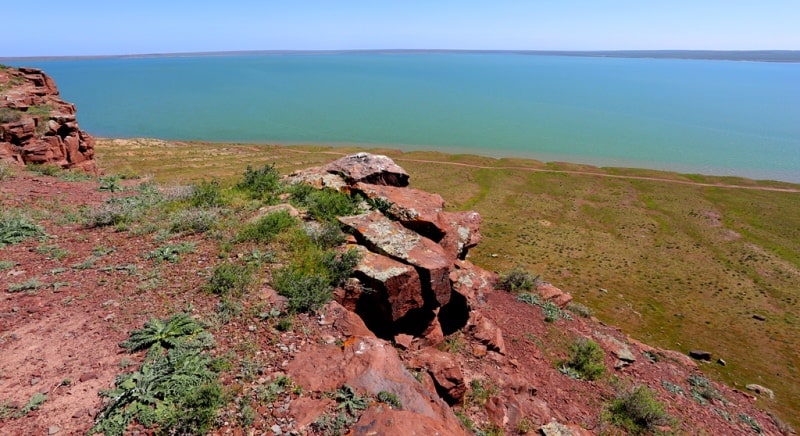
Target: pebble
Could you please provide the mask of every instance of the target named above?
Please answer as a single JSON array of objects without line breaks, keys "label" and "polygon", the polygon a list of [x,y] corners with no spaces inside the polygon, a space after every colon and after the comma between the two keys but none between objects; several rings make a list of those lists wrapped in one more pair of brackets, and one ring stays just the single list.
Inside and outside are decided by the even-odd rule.
[{"label": "pebble", "polygon": [[281,427],[278,425],[276,424],[271,427],[271,431],[276,435],[280,435],[282,434]]},{"label": "pebble", "polygon": [[49,435],[53,435],[59,433],[61,430],[61,428],[57,426],[50,426],[48,429],[48,433]]}]

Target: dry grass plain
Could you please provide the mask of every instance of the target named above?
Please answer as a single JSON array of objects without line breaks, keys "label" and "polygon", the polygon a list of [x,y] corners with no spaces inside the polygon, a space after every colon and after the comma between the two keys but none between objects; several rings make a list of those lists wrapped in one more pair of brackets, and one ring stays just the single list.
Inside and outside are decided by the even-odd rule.
[{"label": "dry grass plain", "polygon": [[[411,186],[442,195],[453,210],[473,209],[483,214],[483,241],[471,254],[471,260],[484,268],[501,272],[519,266],[572,293],[576,300],[591,307],[598,318],[651,345],[684,351],[701,348],[726,361],[726,367],[716,363],[700,365],[706,373],[743,390],[746,384],[757,383],[775,390],[776,401],[758,400],[796,427],[800,427],[800,212],[800,185],[671,173],[638,169],[600,168],[582,165],[424,152],[373,149],[367,151],[389,155],[412,175]],[[97,145],[98,160],[107,173],[147,175],[160,182],[184,183],[215,178],[225,183],[242,174],[246,166],[273,164],[284,174],[296,169],[319,165],[360,148],[198,143],[133,139],[102,140]]]}]

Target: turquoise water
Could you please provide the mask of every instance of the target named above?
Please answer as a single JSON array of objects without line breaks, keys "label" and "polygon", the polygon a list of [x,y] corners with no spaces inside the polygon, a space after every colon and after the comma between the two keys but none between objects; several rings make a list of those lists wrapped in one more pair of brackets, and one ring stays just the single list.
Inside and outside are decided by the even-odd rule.
[{"label": "turquoise water", "polygon": [[76,103],[81,127],[98,136],[218,141],[388,145],[405,149],[432,149],[500,156],[517,156],[614,166],[629,166],[800,182],[800,64],[660,59],[627,59],[496,54],[422,53],[409,54],[347,53],[343,54],[294,54],[188,57],[82,59],[24,62],[28,65],[42,68],[56,79],[64,99]]}]

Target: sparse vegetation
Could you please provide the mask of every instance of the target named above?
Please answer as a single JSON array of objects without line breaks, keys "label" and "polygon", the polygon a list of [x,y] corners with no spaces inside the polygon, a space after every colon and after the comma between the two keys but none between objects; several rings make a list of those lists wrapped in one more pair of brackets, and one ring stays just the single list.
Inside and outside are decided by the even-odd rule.
[{"label": "sparse vegetation", "polygon": [[240,297],[246,293],[253,280],[253,274],[251,268],[245,265],[240,265],[228,262],[223,262],[215,267],[209,280],[205,287],[207,291],[216,295],[224,296],[231,295],[234,297]]},{"label": "sparse vegetation", "polygon": [[189,339],[196,339],[200,333],[204,331],[203,325],[195,320],[185,313],[178,313],[165,320],[155,318],[145,323],[144,327],[130,332],[130,337],[119,345],[130,352],[134,352],[155,347],[172,348],[189,343]]},{"label": "sparse vegetation", "polygon": [[706,378],[699,375],[695,374],[688,377],[687,381],[691,387],[690,392],[691,396],[697,401],[702,404],[718,399],[722,398],[718,390],[714,388],[712,382]]},{"label": "sparse vegetation", "polygon": [[665,412],[663,404],[656,399],[654,392],[644,385],[640,385],[631,390],[627,390],[619,394],[611,403],[607,410],[609,419],[613,424],[621,427],[634,434],[640,434],[654,430],[656,426],[668,425],[670,421],[669,415]]},{"label": "sparse vegetation", "polygon": [[478,406],[484,406],[492,396],[498,395],[498,388],[492,381],[484,379],[473,379],[470,383],[470,388],[465,397],[465,402],[468,404]]},{"label": "sparse vegetation", "polygon": [[7,180],[15,176],[17,172],[13,168],[11,164],[4,161],[0,161],[0,181]]},{"label": "sparse vegetation", "polygon": [[[606,368],[603,362],[605,354],[603,350],[595,341],[585,338],[578,338],[570,347],[570,354],[569,359],[563,362],[563,366],[573,370],[578,377],[572,377],[588,380],[595,380],[601,377],[605,372]],[[567,375],[572,375],[572,373],[567,373]]]},{"label": "sparse vegetation", "polygon": [[291,199],[293,203],[308,210],[309,214],[317,220],[326,221],[335,221],[338,216],[347,216],[357,213],[360,200],[343,193],[338,192],[330,189],[316,189],[306,184],[299,183],[291,186],[289,190],[292,195]]},{"label": "sparse vegetation", "polygon": [[32,222],[23,215],[0,212],[0,248],[9,245],[19,243],[29,238],[44,235],[44,229],[40,226]]},{"label": "sparse vegetation", "polygon": [[22,111],[10,108],[4,107],[0,109],[0,124],[15,122],[21,119],[22,115]]},{"label": "sparse vegetation", "polygon": [[284,231],[297,225],[299,221],[290,215],[288,211],[284,210],[280,210],[269,214],[252,223],[245,224],[239,232],[236,238],[236,242],[260,242],[265,243],[270,242],[279,234]]},{"label": "sparse vegetation", "polygon": [[402,405],[397,395],[391,392],[384,391],[380,391],[376,396],[377,400],[390,406],[395,409],[402,409]]},{"label": "sparse vegetation", "polygon": [[25,416],[32,411],[39,409],[41,406],[48,398],[46,394],[41,393],[37,392],[30,398],[28,402],[13,415],[16,418],[24,417]]},{"label": "sparse vegetation", "polygon": [[264,201],[271,204],[274,201],[281,186],[280,179],[280,175],[274,165],[266,165],[259,169],[254,169],[248,165],[243,176],[243,180],[236,185],[238,189],[246,193],[250,198]]},{"label": "sparse vegetation", "polygon": [[499,288],[512,293],[517,293],[534,289],[537,284],[541,283],[540,277],[532,275],[531,273],[521,268],[518,267],[506,273],[501,275],[498,284]]},{"label": "sparse vegetation", "polygon": [[193,185],[191,195],[188,200],[192,206],[199,208],[215,208],[227,205],[227,202],[223,195],[221,186],[219,181],[215,179],[208,182],[204,180],[197,184]]},{"label": "sparse vegetation", "polygon": [[155,260],[156,264],[164,260],[173,263],[179,262],[180,254],[191,253],[195,252],[195,244],[191,242],[181,242],[174,244],[168,244],[161,246],[150,252],[146,256],[146,258]]},{"label": "sparse vegetation", "polygon": [[43,287],[44,285],[37,276],[24,282],[13,284],[13,283],[8,285],[8,292],[12,293],[21,292],[34,292]]}]

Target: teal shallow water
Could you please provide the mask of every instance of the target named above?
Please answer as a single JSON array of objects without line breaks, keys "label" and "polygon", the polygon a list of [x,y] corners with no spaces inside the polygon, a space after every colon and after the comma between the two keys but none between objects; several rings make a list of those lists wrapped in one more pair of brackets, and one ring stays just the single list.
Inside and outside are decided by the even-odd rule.
[{"label": "teal shallow water", "polygon": [[628,166],[800,182],[800,64],[660,59],[595,58],[508,54],[415,53],[411,54],[334,54],[205,56],[25,61],[26,65],[42,68],[56,79],[64,99],[76,103],[81,126],[97,136],[219,141],[388,145],[405,149],[433,149],[499,156],[516,156],[614,166]]}]

